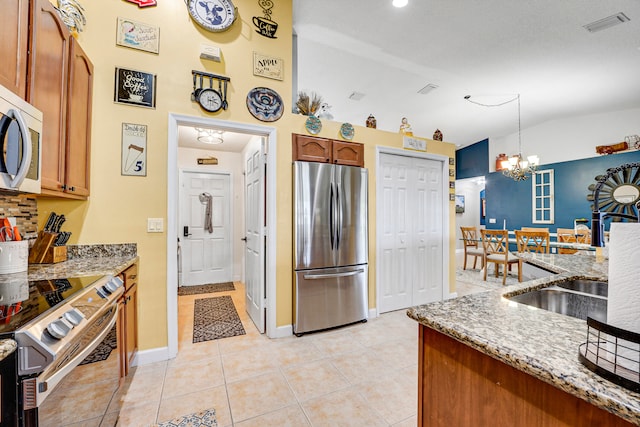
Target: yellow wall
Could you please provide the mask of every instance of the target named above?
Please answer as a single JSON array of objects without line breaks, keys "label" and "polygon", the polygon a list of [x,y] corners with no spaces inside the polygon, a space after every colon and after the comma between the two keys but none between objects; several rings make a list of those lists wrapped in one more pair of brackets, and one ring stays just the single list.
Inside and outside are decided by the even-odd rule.
[{"label": "yellow wall", "polygon": [[[276,239],[277,325],[284,326],[292,323],[292,255],[291,133],[305,133],[304,124],[306,117],[290,114],[292,94],[292,1],[275,2],[272,16],[279,25],[276,39],[267,39],[256,33],[250,18],[263,14],[256,0],[234,0],[239,12],[239,18],[227,32],[213,33],[203,30],[190,19],[184,2],[160,0],[157,7],[140,9],[130,2],[83,1],[88,24],[78,38],[94,65],[93,118],[91,164],[91,196],[87,202],[39,198],[40,227],[51,210],[68,217],[64,229],[73,232],[71,244],[136,242],[140,257],[139,322],[140,350],[167,346],[166,311],[166,233],[146,233],[147,217],[167,218],[167,164],[177,159],[167,159],[168,113],[175,113],[248,123],[261,123],[251,116],[245,105],[246,93],[255,86],[267,86],[277,91],[285,102],[285,113],[281,119],[270,124],[277,128],[277,235]],[[157,103],[155,110],[113,103],[115,67],[123,67],[157,74]],[[213,114],[204,113],[190,98],[192,88],[191,69],[229,76],[231,80],[228,93],[229,109]],[[148,128],[146,177],[120,176],[121,126],[123,122],[145,124]],[[160,54],[156,55],[115,45],[116,17],[123,17],[160,27]],[[357,127],[355,140],[366,143],[365,161],[370,169],[370,208],[375,208],[375,145],[402,147],[400,134]],[[282,58],[285,65],[285,80],[279,81],[253,76],[253,51]],[[222,63],[199,59],[200,42],[221,47]],[[428,141],[428,152],[454,157],[455,147],[451,144]],[[370,271],[375,273],[375,215],[370,213]],[[337,138],[340,123],[324,121],[321,136]],[[455,214],[450,202],[450,258],[454,260]],[[370,281],[370,307],[375,306],[375,275]],[[454,261],[449,274],[452,291],[454,287]]]}]

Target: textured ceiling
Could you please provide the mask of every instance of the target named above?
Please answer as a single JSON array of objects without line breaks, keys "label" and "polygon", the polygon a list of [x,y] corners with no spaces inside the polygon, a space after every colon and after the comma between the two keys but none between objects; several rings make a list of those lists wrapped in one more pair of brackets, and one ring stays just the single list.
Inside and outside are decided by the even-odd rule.
[{"label": "textured ceiling", "polygon": [[[397,9],[391,6],[391,0],[294,0],[294,30],[298,38],[298,74],[297,89],[320,94],[331,107],[332,120],[363,125],[369,113],[376,117],[379,129],[397,131],[402,117],[407,116],[416,135],[430,138],[437,127],[444,133],[444,140],[465,146],[491,136],[503,136],[517,131],[517,103],[511,103],[495,108],[480,107],[464,100],[465,95],[485,104],[497,104],[521,94],[522,128],[559,118],[640,107],[640,1],[550,0],[511,1],[503,0],[409,0],[408,7]],[[582,26],[619,12],[625,13],[631,21],[591,34]],[[426,95],[416,93],[428,83],[439,87]],[[363,100],[355,101],[348,98],[353,91],[365,94]]]}]

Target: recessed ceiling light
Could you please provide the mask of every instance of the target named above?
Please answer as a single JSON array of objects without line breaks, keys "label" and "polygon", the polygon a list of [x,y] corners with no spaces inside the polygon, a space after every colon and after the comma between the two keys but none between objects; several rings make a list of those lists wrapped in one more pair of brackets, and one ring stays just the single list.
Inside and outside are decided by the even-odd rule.
[{"label": "recessed ceiling light", "polygon": [[595,32],[603,30],[622,23],[627,22],[631,19],[621,12],[620,13],[607,17],[583,26],[587,30],[590,32]]},{"label": "recessed ceiling light", "polygon": [[418,91],[417,93],[425,95],[433,90],[438,88],[440,86],[438,86],[434,84],[427,84],[427,85]]},{"label": "recessed ceiling light", "polygon": [[349,99],[357,101],[361,100],[365,95],[365,94],[355,91],[348,96]]},{"label": "recessed ceiling light", "polygon": [[392,3],[392,5],[398,8],[404,7],[408,4],[408,0],[393,0]]}]

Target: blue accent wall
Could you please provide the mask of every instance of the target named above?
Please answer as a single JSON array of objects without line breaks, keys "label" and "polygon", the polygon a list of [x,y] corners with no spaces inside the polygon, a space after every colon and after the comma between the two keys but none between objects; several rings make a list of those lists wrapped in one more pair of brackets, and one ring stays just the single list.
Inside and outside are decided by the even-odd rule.
[{"label": "blue accent wall", "polygon": [[[586,196],[591,193],[587,188],[592,184],[596,184],[595,177],[606,173],[607,169],[627,163],[640,161],[640,150],[631,152],[558,163],[541,165],[538,170],[554,169],[555,205],[555,224],[532,224],[531,178],[525,181],[517,182],[510,178],[503,176],[501,172],[490,173],[486,177],[486,227],[492,229],[502,229],[504,219],[508,230],[518,229],[524,226],[549,227],[551,233],[557,228],[573,228],[575,218],[587,218],[591,223],[591,203],[587,201]],[[496,224],[489,223],[489,218],[496,218]],[[610,221],[606,221],[605,228],[609,228]]]},{"label": "blue accent wall", "polygon": [[476,143],[458,150],[456,150],[456,179],[462,179],[480,176],[486,176],[489,172],[489,162],[488,158],[489,154],[489,140],[485,139]]}]

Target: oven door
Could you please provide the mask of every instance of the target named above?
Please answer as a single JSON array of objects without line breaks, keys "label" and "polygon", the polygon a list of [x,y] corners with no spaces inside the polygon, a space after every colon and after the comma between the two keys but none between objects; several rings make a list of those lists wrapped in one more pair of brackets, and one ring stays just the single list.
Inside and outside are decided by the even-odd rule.
[{"label": "oven door", "polygon": [[[118,351],[115,347],[117,335],[114,330],[118,316],[118,304],[113,304],[107,312],[100,316],[81,338],[75,342],[71,351],[54,362],[51,367],[32,380],[36,386],[36,400],[37,406],[31,406],[25,413],[26,426],[59,426],[78,423],[99,424],[106,412],[108,404],[119,386],[120,372]],[[99,346],[109,346],[110,334],[115,335],[111,350],[101,358],[103,351]],[[28,379],[23,382],[23,392],[26,384]],[[29,393],[22,393],[26,400]],[[91,354],[91,360],[85,359]]]}]

